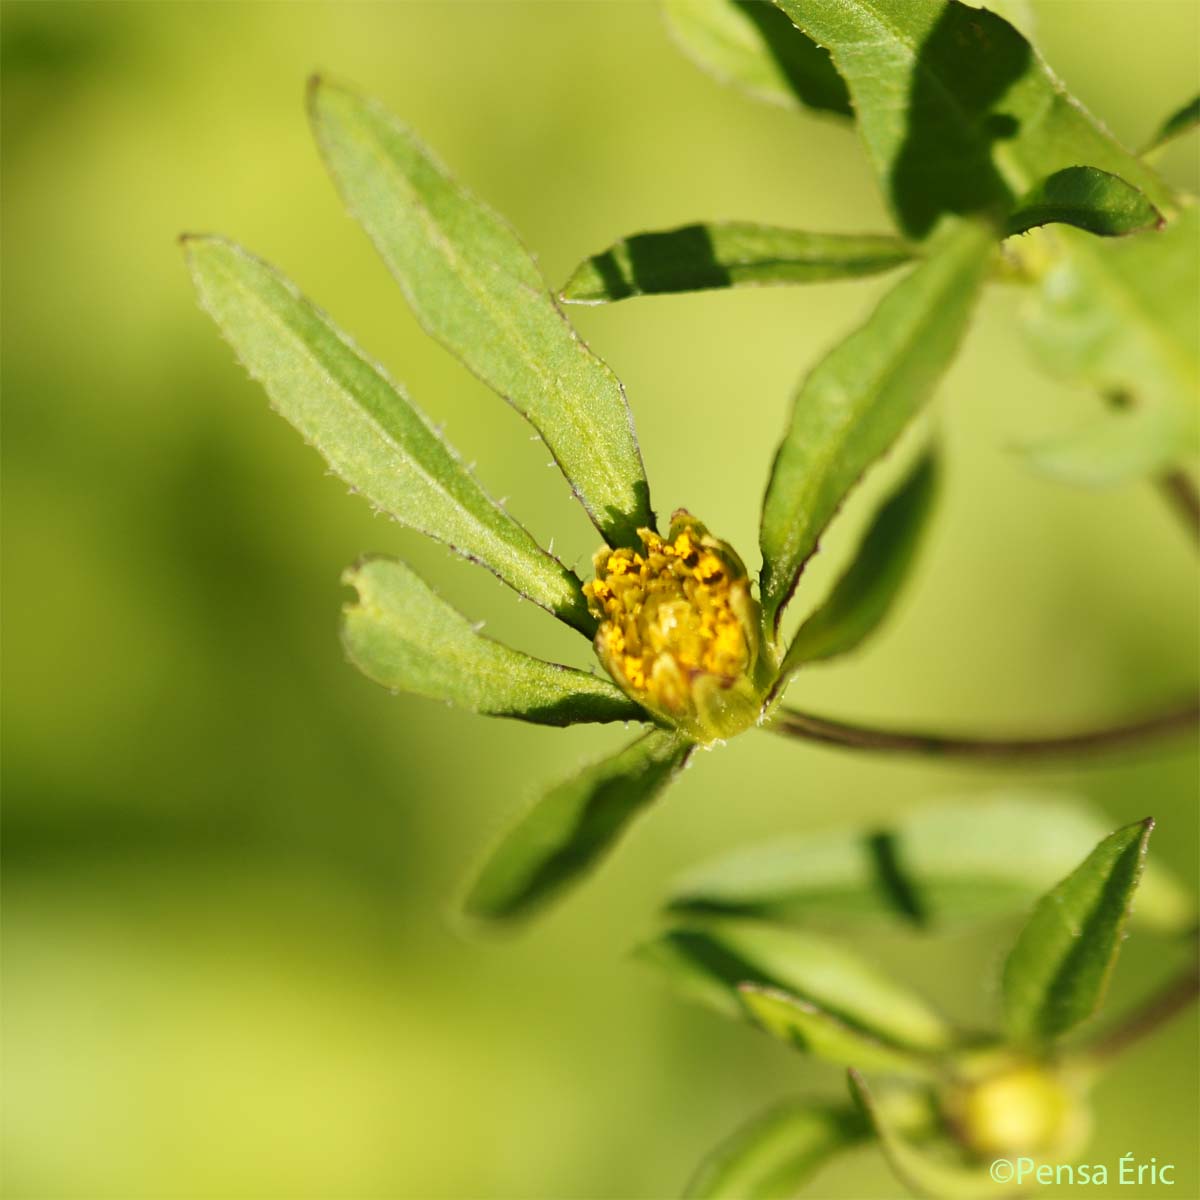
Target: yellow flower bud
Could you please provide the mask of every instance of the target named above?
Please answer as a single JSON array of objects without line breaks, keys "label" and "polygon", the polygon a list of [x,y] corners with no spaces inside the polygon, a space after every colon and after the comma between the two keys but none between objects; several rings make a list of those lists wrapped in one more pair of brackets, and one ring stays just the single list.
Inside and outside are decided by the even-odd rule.
[{"label": "yellow flower bud", "polygon": [[705,744],[734,735],[757,722],[776,669],[772,656],[762,648],[760,607],[751,593],[745,567],[731,547],[717,539],[683,509],[675,513],[666,539],[649,529],[638,530],[643,550],[603,548],[594,558],[596,578],[584,588],[591,611],[601,623],[595,639],[596,654],[617,683],[644,708]]}]

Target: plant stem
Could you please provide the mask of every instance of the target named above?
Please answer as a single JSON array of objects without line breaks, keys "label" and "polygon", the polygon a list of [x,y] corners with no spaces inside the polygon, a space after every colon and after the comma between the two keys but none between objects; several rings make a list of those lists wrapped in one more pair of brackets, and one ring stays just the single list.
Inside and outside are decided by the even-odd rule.
[{"label": "plant stem", "polygon": [[1193,480],[1183,469],[1171,472],[1161,477],[1159,483],[1165,498],[1180,518],[1194,541],[1200,546],[1200,495]]},{"label": "plant stem", "polygon": [[1103,1062],[1117,1055],[1156,1030],[1186,1008],[1200,996],[1200,964],[1193,962],[1186,970],[1169,982],[1141,1007],[1135,1010],[1114,1027],[1098,1037],[1088,1049],[1087,1057],[1094,1062]]},{"label": "plant stem", "polygon": [[1067,734],[1016,738],[959,736],[876,728],[833,720],[789,709],[781,709],[767,728],[776,733],[791,737],[866,750],[971,759],[1022,760],[1117,750],[1153,739],[1193,730],[1200,719],[1200,702],[1192,701],[1180,707],[1120,724]]}]

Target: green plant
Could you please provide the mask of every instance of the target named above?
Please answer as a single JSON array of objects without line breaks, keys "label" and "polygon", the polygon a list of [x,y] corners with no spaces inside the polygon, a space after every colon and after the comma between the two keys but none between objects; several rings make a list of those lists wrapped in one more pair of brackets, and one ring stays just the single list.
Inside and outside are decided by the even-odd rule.
[{"label": "green plant", "polygon": [[924,404],[964,333],[974,297],[1001,261],[996,242],[1005,230],[1047,218],[1047,195],[1073,198],[1062,216],[1108,230],[1158,222],[1157,214],[1128,184],[1088,171],[1071,186],[1047,185],[1025,207],[989,208],[941,223],[920,251],[889,239],[852,239],[858,268],[917,260],[868,321],[811,373],[775,461],[763,506],[759,597],[738,554],[682,509],[659,535],[622,385],[571,329],[512,230],[449,175],[408,129],[374,102],[317,79],[308,93],[314,132],[331,173],[426,329],[533,424],[605,541],[586,585],[491,498],[415,404],[275,270],[223,238],[186,235],[182,241],[202,303],[274,405],[372,505],[473,560],[588,638],[614,682],[517,652],[485,637],[399,561],[368,559],[345,573],[359,600],[345,611],[344,640],[351,660],[377,682],[491,714],[556,726],[591,721],[641,721],[649,729],[626,749],[552,789],[493,852],[465,902],[471,916],[500,920],[527,914],[592,866],[701,745],[711,745],[756,726],[791,735],[871,748],[998,756],[1050,753],[1114,744],[1190,725],[1194,704],[1104,731],[1014,741],[864,730],[780,707],[786,684],[802,665],[854,651],[881,625],[910,570],[935,491],[935,454],[928,448],[875,517],[855,561],[821,607],[788,640],[780,623],[799,576],[847,494]]},{"label": "green plant", "polygon": [[[1129,920],[1173,939],[1195,930],[1195,902],[1167,875],[1142,868],[1153,821],[1139,822],[1097,839],[1098,818],[1074,804],[1044,796],[934,808],[889,830],[862,830],[777,841],[704,868],[680,885],[667,907],[673,924],[638,949],[639,959],[661,971],[684,996],[751,1025],[814,1057],[848,1068],[852,1101],[797,1099],[774,1106],[712,1151],[692,1178],[687,1196],[749,1200],[792,1196],[838,1152],[875,1138],[896,1174],[920,1194],[951,1199],[1027,1192],[1037,1169],[1070,1163],[1083,1147],[1090,1126],[1086,1094],[1113,1056],[1195,999],[1198,980],[1193,962],[1150,1003],[1111,1029],[1079,1043],[1067,1038],[1099,1010]],[[960,1027],[847,949],[805,927],[814,921],[901,921],[927,929],[1018,912],[1032,902],[1032,911],[1003,964],[1001,1033]],[[867,1084],[865,1075],[885,1077],[882,1088]],[[1133,895],[1144,878],[1136,913]]]}]

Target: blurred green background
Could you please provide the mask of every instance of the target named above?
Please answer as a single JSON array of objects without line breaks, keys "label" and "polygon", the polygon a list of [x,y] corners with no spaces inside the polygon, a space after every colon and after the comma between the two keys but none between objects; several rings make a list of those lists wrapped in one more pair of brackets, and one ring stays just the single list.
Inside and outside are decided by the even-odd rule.
[{"label": "blurred green background", "polygon": [[[196,307],[174,238],[182,229],[224,231],[281,266],[400,378],[514,512],[567,559],[587,560],[595,535],[519,419],[422,334],[322,171],[302,114],[303,79],[318,67],[374,92],[414,125],[465,180],[511,218],[553,281],[619,234],[707,217],[760,219],[827,231],[889,228],[854,134],[723,90],[676,54],[651,3],[65,4],[3,3],[4,719],[5,1190],[11,1197],[661,1197],[675,1194],[703,1150],[777,1096],[842,1087],[837,1074],[675,999],[627,960],[672,872],[742,841],[885,816],[985,788],[1059,788],[1090,796],[1119,824],[1151,813],[1160,820],[1151,853],[1196,882],[1196,745],[1075,769],[993,771],[861,757],[754,734],[702,758],[588,885],[523,936],[494,946],[462,940],[447,917],[464,875],[496,833],[545,783],[622,741],[620,729],[546,730],[477,718],[376,689],[344,664],[336,635],[340,569],[365,550],[403,554],[494,636],[584,666],[587,647],[485,575],[366,511],[273,414]],[[1192,547],[1149,486],[1089,494],[1030,477],[1011,447],[1084,418],[1096,401],[1035,374],[1014,326],[1021,295],[993,288],[937,406],[950,448],[945,504],[919,578],[885,632],[860,659],[798,680],[794,699],[830,715],[995,730],[1086,724],[1153,706],[1194,684],[1199,632]],[[644,301],[572,315],[627,384],[659,512],[685,504],[751,558],[764,476],[798,375],[865,313],[887,280]],[[1200,11],[1190,3],[1049,1],[1035,5],[1041,49],[1075,92],[1132,143],[1195,90]],[[1177,1163],[1175,1196],[1198,1196],[1195,1022],[1182,1020],[1118,1067],[1099,1090],[1092,1162],[1134,1154]],[[991,1014],[1005,926],[937,940],[874,935],[865,948],[973,1022]],[[1142,934],[1126,946],[1108,1011],[1143,994],[1170,971],[1175,956]],[[821,1197],[902,1195],[872,1149],[826,1172],[812,1190]],[[823,592],[892,464],[851,503],[799,596],[807,605]],[[1195,189],[1200,178],[1194,139],[1163,159],[1173,180]]]}]

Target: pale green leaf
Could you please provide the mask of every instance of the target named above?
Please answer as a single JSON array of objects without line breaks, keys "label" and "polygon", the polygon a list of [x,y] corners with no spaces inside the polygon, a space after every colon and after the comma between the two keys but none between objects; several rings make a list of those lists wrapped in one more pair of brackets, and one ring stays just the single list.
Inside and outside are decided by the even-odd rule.
[{"label": "pale green leaf", "polygon": [[992,1179],[986,1167],[977,1168],[960,1165],[947,1155],[937,1156],[924,1146],[915,1145],[904,1137],[868,1087],[865,1080],[857,1070],[848,1071],[850,1092],[878,1138],[885,1157],[897,1177],[916,1194],[936,1200],[983,1200],[987,1198],[1018,1195],[1028,1191],[1028,1180],[997,1182]]},{"label": "pale green leaf", "polygon": [[849,569],[839,579],[827,600],[800,626],[787,651],[780,675],[784,678],[804,663],[828,659],[854,650],[879,627],[894,604],[912,568],[937,490],[937,462],[934,453],[926,453],[875,515]]},{"label": "pale green leaf", "polygon": [[401,561],[371,558],[346,571],[342,581],[357,590],[357,599],[344,607],[343,641],[350,659],[366,676],[386,687],[441,700],[475,712],[551,725],[645,719],[645,714],[612,683],[582,671],[537,659],[483,636]]},{"label": "pale green leaf", "polygon": [[795,284],[869,275],[889,270],[910,260],[914,253],[901,239],[886,235],[819,234],[743,222],[693,224],[672,230],[631,235],[581,263],[562,289],[561,298],[569,303],[600,304],[640,295],[777,284]]},{"label": "pale green leaf", "polygon": [[1022,197],[1006,222],[1005,232],[1009,235],[1021,234],[1035,227],[1053,223],[1070,225],[1100,236],[1121,236],[1162,226],[1162,215],[1140,190],[1113,174],[1086,166],[1072,166],[1060,170],[1040,181]]},{"label": "pale green leaf", "polygon": [[[669,907],[675,913],[743,916],[806,924],[818,919],[862,922],[889,918],[931,926],[949,926],[1021,912],[1072,869],[1106,833],[1105,821],[1086,805],[1049,793],[974,798],[958,804],[934,806],[879,827],[775,837],[768,843],[736,851],[691,871],[673,886]],[[1133,918],[1138,927],[1169,935],[1189,932],[1197,922],[1195,899],[1161,864],[1150,862],[1145,869]]]},{"label": "pale green leaf", "polygon": [[239,247],[218,237],[185,237],[187,260],[201,301],[247,370],[265,389],[272,404],[327,460],[336,473],[375,505],[401,522],[442,542],[494,572],[509,585],[587,634],[596,628],[575,575],[538,546],[530,534],[490,498],[428,420],[397,387],[280,274]]},{"label": "pale green leaf", "polygon": [[524,916],[542,906],[594,868],[620,837],[631,820],[650,804],[685,764],[694,746],[674,733],[654,729],[620,752],[588,767],[552,789],[509,831],[486,860],[463,905],[468,916],[491,921],[503,921]]},{"label": "pale green leaf", "polygon": [[1101,242],[1070,230],[1045,231],[1031,249],[1040,276],[1023,316],[1024,330],[1041,365],[1060,378],[1089,385],[1121,401],[1120,408],[1098,416],[1078,431],[1058,435],[1027,449],[1032,464],[1056,477],[1088,485],[1104,485],[1159,472],[1197,451],[1200,441],[1200,209],[1186,208],[1161,231],[1125,240]]},{"label": "pale green leaf", "polygon": [[760,99],[780,105],[847,117],[853,115],[845,85],[832,65],[828,53],[794,28],[785,16],[759,0],[664,0],[663,7],[669,30],[680,47],[696,64],[723,83],[731,84]]},{"label": "pale green leaf", "polygon": [[685,1200],[789,1200],[835,1155],[865,1140],[870,1128],[858,1110],[842,1104],[813,1100],[787,1101],[756,1117],[715,1148],[703,1161],[686,1187]]},{"label": "pale green leaf", "polygon": [[1100,1006],[1119,951],[1143,865],[1153,822],[1149,819],[1122,828],[1100,842],[1080,866],[1039,901],[1006,961],[1003,973],[1005,1023],[1014,1039],[1047,1039],[1059,1036],[1094,1014]]},{"label": "pale green leaf", "polygon": [[1200,125],[1200,94],[1183,105],[1166,119],[1142,152],[1147,153],[1188,132]]},{"label": "pale green leaf", "polygon": [[790,426],[777,453],[763,506],[760,540],[763,556],[761,591],[765,618],[775,626],[804,565],[816,548],[821,534],[861,475],[892,443],[929,398],[960,343],[993,250],[988,230],[966,221],[948,231],[924,260],[888,293],[865,323],[834,349],[808,374],[795,400]]},{"label": "pale green leaf", "polygon": [[739,988],[743,983],[784,992],[799,1000],[818,1007],[842,1023],[898,1051],[926,1054],[938,1053],[953,1042],[953,1030],[919,996],[885,976],[839,944],[802,930],[783,930],[756,923],[720,921],[676,927],[638,948],[636,957],[663,972],[674,988],[689,998],[734,1019],[745,1019],[747,1010]]},{"label": "pale green leaf", "polygon": [[915,1078],[939,1078],[940,1069],[937,1063],[924,1056],[898,1049],[836,1018],[818,1006],[782,991],[745,983],[739,989],[743,1001],[754,1023],[774,1037],[802,1052],[831,1063]]},{"label": "pale green leaf", "polygon": [[1036,183],[1062,169],[1084,163],[1123,178],[1163,212],[1174,207],[1170,192],[1152,170],[1120,145],[1062,87],[1021,34],[999,15],[950,0],[775,0],[805,35],[828,49],[851,94],[859,128],[877,176],[902,229],[911,236],[925,237],[943,215],[978,213],[1003,218]]},{"label": "pale green leaf", "polygon": [[317,141],[343,196],[401,286],[421,325],[533,423],[600,531],[613,544],[633,544],[637,527],[653,525],[648,489],[623,388],[611,370],[580,340],[550,296],[532,258],[506,223],[458,183],[405,126],[375,102],[327,82],[315,81],[310,90],[310,110]]}]

